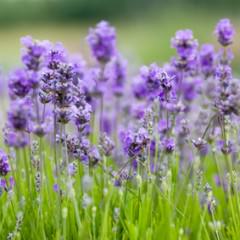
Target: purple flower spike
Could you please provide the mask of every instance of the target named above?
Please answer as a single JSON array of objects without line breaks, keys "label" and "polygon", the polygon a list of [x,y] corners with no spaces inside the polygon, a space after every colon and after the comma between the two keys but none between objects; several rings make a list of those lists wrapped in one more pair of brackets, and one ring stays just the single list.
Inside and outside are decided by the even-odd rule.
[{"label": "purple flower spike", "polygon": [[9,94],[12,99],[19,98],[24,98],[30,91],[33,87],[35,87],[38,81],[38,77],[36,73],[31,71],[21,70],[23,69],[18,69],[10,74],[9,81]]},{"label": "purple flower spike", "polygon": [[171,39],[172,47],[176,49],[178,54],[181,59],[186,60],[186,59],[190,60],[194,58],[196,54],[198,46],[198,41],[195,39],[194,39],[192,31],[188,29],[184,30],[181,30],[177,31],[175,37]]},{"label": "purple flower spike", "polygon": [[23,131],[27,129],[29,121],[29,119],[31,115],[29,106],[27,102],[23,100],[19,100],[21,101],[15,101],[12,103],[10,111],[8,113],[8,121],[10,126],[14,129],[19,131]]},{"label": "purple flower spike", "polygon": [[233,38],[235,33],[235,31],[229,19],[221,19],[216,26],[215,31],[215,33],[218,39],[218,41],[221,45],[225,47],[229,45],[233,42]]},{"label": "purple flower spike", "polygon": [[2,178],[0,180],[0,187],[6,190],[7,188],[7,183],[6,179]]},{"label": "purple flower spike", "polygon": [[91,28],[88,35],[87,40],[90,47],[93,55],[98,61],[103,62],[107,62],[115,55],[116,51],[116,35],[115,30],[109,23],[105,21],[100,21],[96,26],[96,28]]},{"label": "purple flower spike", "polygon": [[2,150],[0,150],[0,175],[3,176],[7,175],[7,174],[10,170],[10,166],[8,161],[8,157],[4,151]]},{"label": "purple flower spike", "polygon": [[112,87],[113,91],[116,96],[122,96],[123,94],[124,88],[124,84],[126,79],[127,69],[127,61],[125,61],[122,57],[118,56],[119,57],[114,57],[106,66],[104,75],[107,80],[109,80]]},{"label": "purple flower spike", "polygon": [[147,132],[144,128],[140,128],[138,132],[126,131],[128,132],[122,133],[121,137],[125,153],[130,157],[136,157],[141,155],[141,154],[147,146],[150,140]]},{"label": "purple flower spike", "polygon": [[220,65],[216,68],[215,75],[217,79],[218,80],[222,81],[226,80],[230,80],[232,77],[232,68],[230,66],[226,65]]},{"label": "purple flower spike", "polygon": [[166,72],[164,72],[162,68],[158,67],[158,65],[154,63],[155,64],[151,64],[149,67],[145,66],[141,67],[140,71],[141,77],[144,83],[145,83],[145,87],[149,98],[152,99],[160,95],[160,93],[168,93],[172,88],[172,79],[168,76]]},{"label": "purple flower spike", "polygon": [[200,58],[200,65],[202,73],[206,76],[208,76],[214,73],[214,68],[215,60],[216,56],[215,55],[214,46],[210,44],[205,44],[203,45],[202,46],[199,54]]},{"label": "purple flower spike", "polygon": [[5,127],[4,131],[3,129],[4,136],[4,140],[5,144],[11,147],[19,148],[23,148],[27,145],[29,144],[29,137],[27,133],[20,131],[15,131],[15,130],[8,127]]},{"label": "purple flower spike", "polygon": [[45,53],[45,64],[49,69],[54,70],[58,69],[59,65],[60,64],[66,62],[67,55],[62,43],[56,43],[55,45],[51,46],[49,46],[49,50],[48,51],[46,55]]},{"label": "purple flower spike", "polygon": [[39,71],[41,66],[42,60],[43,55],[45,54],[46,50],[44,43],[45,42],[34,41],[31,36],[26,36],[21,38],[21,42],[24,47],[25,47],[22,51],[22,62],[24,63],[28,70]]},{"label": "purple flower spike", "polygon": [[164,149],[166,153],[172,153],[174,151],[175,147],[175,143],[173,138],[166,138],[162,141],[163,149]]}]

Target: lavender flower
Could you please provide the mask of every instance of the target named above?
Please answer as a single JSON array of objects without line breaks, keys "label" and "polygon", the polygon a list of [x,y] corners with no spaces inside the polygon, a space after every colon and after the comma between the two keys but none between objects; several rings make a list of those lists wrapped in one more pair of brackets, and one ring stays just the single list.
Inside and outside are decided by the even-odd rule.
[{"label": "lavender flower", "polygon": [[218,141],[217,142],[217,146],[222,153],[226,155],[233,153],[235,149],[235,147],[232,141],[229,140],[229,141],[220,140]]},{"label": "lavender flower", "polygon": [[57,43],[54,45],[49,43],[48,50],[44,57],[45,57],[44,62],[47,68],[53,70],[57,70],[59,66],[59,64],[64,63],[66,62],[67,58],[66,50],[64,48],[62,44],[63,43]]},{"label": "lavender flower", "polygon": [[19,98],[23,98],[28,95],[28,94],[35,85],[37,81],[37,75],[36,73],[32,71],[28,71],[21,69],[17,69],[17,70],[11,73],[9,79],[9,94],[12,99]]},{"label": "lavender flower", "polygon": [[81,55],[72,55],[69,57],[69,61],[72,67],[73,75],[73,83],[76,87],[79,84],[80,80],[83,80],[85,76],[86,72],[86,62],[82,57]]},{"label": "lavender flower", "polygon": [[114,57],[113,57],[111,61],[106,65],[104,72],[105,78],[108,79],[112,87],[113,91],[113,92],[116,96],[120,96],[123,95],[124,88],[124,84],[126,79],[126,71],[127,63],[122,57],[118,56]]},{"label": "lavender flower", "polygon": [[198,140],[192,140],[193,145],[196,147],[201,156],[206,156],[208,152],[208,147],[207,143],[204,139],[200,138],[196,139]]},{"label": "lavender flower", "polygon": [[176,49],[179,57],[182,60],[190,60],[194,58],[197,52],[198,45],[198,41],[195,39],[194,39],[192,31],[188,29],[184,30],[181,30],[177,31],[175,37],[171,39],[172,47]]},{"label": "lavender flower", "polygon": [[164,138],[162,141],[162,146],[165,152],[168,153],[172,153],[174,151],[175,147],[175,143],[173,138]]},{"label": "lavender flower", "polygon": [[77,170],[76,164],[73,162],[71,163],[69,163],[68,168],[68,173],[70,176],[74,176]]},{"label": "lavender flower", "polygon": [[135,78],[132,86],[133,92],[135,98],[140,100],[144,99],[147,95],[147,91],[145,83],[143,82],[141,78]]},{"label": "lavender flower", "polygon": [[215,75],[216,79],[222,82],[226,80],[227,81],[231,79],[232,77],[232,68],[230,66],[226,65],[218,65],[216,68]]},{"label": "lavender flower", "polygon": [[47,49],[46,50],[46,46],[47,42],[44,42],[34,41],[31,36],[26,36],[21,38],[21,42],[24,47],[25,47],[22,51],[22,60],[28,70],[32,70],[36,72],[40,70],[43,57]]},{"label": "lavender flower", "polygon": [[18,131],[26,131],[28,128],[29,121],[31,116],[29,103],[27,101],[23,100],[18,100],[20,101],[16,101],[12,102],[11,107],[8,113],[8,120],[9,126]]},{"label": "lavender flower", "polygon": [[145,66],[144,66],[140,69],[142,80],[143,80],[145,84],[145,88],[147,92],[147,96],[152,99],[160,95],[161,94],[168,94],[168,93],[172,88],[172,80],[168,75],[167,73],[162,70],[164,69],[162,69],[155,64],[151,64],[149,67]]},{"label": "lavender flower", "polygon": [[10,170],[10,166],[8,161],[8,157],[3,150],[0,150],[0,175],[3,176],[7,175],[7,174]]},{"label": "lavender flower", "polygon": [[219,82],[218,87],[216,93],[215,101],[214,105],[215,107],[221,115],[228,115],[232,114],[239,115],[240,113],[240,106],[239,102],[240,98],[239,89],[239,85],[238,80],[234,79],[232,79],[232,72],[230,67],[226,65],[222,65],[217,68],[216,75],[216,77]]},{"label": "lavender flower", "polygon": [[27,133],[21,131],[17,131],[7,126],[3,129],[4,141],[4,143],[10,147],[19,148],[23,148],[29,144],[29,137]]},{"label": "lavender flower", "polygon": [[103,133],[100,137],[100,141],[99,146],[100,144],[100,149],[105,156],[109,156],[111,155],[113,150],[115,146],[113,142],[106,134],[107,133]]},{"label": "lavender flower", "polygon": [[91,28],[88,35],[87,40],[92,52],[93,56],[100,62],[107,62],[115,55],[116,51],[116,35],[115,30],[109,23],[105,21],[100,21],[96,26],[96,28]]},{"label": "lavender flower", "polygon": [[67,147],[69,156],[80,161],[85,164],[88,164],[89,166],[93,166],[97,164],[101,159],[101,157],[96,147],[92,146],[90,142],[87,138],[83,137],[80,138],[74,137],[70,138],[67,138]]},{"label": "lavender flower", "polygon": [[122,141],[124,150],[126,154],[130,157],[136,157],[141,155],[148,144],[149,142],[149,138],[147,132],[144,128],[140,128],[137,132],[127,131],[128,132],[123,132],[121,136]]},{"label": "lavender flower", "polygon": [[200,65],[202,73],[207,77],[210,75],[212,75],[214,73],[215,61],[216,58],[214,50],[214,46],[210,44],[206,44],[202,45],[199,55]]},{"label": "lavender flower", "polygon": [[229,19],[221,19],[216,26],[215,31],[215,33],[218,39],[218,41],[221,45],[225,47],[229,45],[233,42],[233,38],[235,33],[235,31]]},{"label": "lavender flower", "polygon": [[91,107],[88,103],[85,102],[85,103],[78,106],[73,106],[72,109],[72,118],[79,132],[82,132],[89,123],[91,119],[92,108]]}]

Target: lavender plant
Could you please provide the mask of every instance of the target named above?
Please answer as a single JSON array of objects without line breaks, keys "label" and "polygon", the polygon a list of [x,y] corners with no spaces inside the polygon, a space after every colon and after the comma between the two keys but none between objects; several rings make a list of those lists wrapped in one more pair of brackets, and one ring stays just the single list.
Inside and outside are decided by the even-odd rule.
[{"label": "lavender plant", "polygon": [[163,65],[153,63],[148,66],[143,66],[132,75],[126,70],[132,68],[118,50],[115,29],[107,21],[102,21],[89,31],[87,39],[93,58],[89,63],[80,56],[69,54],[62,44],[35,40],[28,35],[20,40],[23,46],[21,56],[22,66],[11,71],[8,77],[9,97],[9,107],[3,132],[3,141],[0,152],[0,225],[1,239],[219,239],[240,239],[240,217],[239,144],[240,85],[231,67],[233,56],[231,46],[234,39],[235,31],[229,19],[221,19],[214,30],[220,49],[212,44],[200,44],[189,29],[177,31],[171,42],[171,47],[176,50],[176,55]]}]

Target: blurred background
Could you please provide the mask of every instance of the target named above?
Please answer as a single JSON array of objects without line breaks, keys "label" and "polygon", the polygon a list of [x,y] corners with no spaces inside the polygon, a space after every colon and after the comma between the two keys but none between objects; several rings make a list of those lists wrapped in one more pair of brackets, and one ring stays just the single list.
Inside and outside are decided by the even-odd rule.
[{"label": "blurred background", "polygon": [[[31,35],[35,38],[43,40],[48,39],[52,41],[61,41],[70,52],[81,52],[83,55],[88,56],[88,50],[85,39],[89,27],[94,25],[100,20],[104,19],[109,21],[117,27],[118,45],[123,54],[131,60],[132,58],[138,64],[147,64],[156,61],[161,63],[167,61],[174,52],[170,47],[170,39],[175,33],[179,29],[189,28],[193,30],[196,38],[198,38],[200,43],[210,42],[217,44],[213,35],[213,31],[216,23],[220,18],[227,17],[231,19],[236,28],[240,33],[240,17],[239,12],[240,4],[240,0],[0,0],[0,65],[6,70],[13,66],[19,64],[20,47],[19,38],[25,35]],[[240,65],[240,40],[240,36],[238,33],[235,38],[234,49],[236,60],[233,62],[236,70]]]}]

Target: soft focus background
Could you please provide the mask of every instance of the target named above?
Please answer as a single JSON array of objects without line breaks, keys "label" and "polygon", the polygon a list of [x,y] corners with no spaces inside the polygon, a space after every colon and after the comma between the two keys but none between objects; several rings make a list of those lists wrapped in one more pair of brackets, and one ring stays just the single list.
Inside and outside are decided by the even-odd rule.
[{"label": "soft focus background", "polygon": [[[220,18],[227,17],[232,20],[236,28],[240,33],[240,17],[239,12],[240,4],[240,0],[147,0],[0,0],[0,65],[6,70],[15,65],[19,65],[19,57],[20,49],[19,38],[24,35],[31,35],[35,38],[40,39],[48,39],[52,41],[61,41],[70,52],[81,52],[83,55],[88,56],[88,50],[86,44],[85,37],[90,26],[94,26],[99,20],[104,19],[109,21],[117,27],[118,45],[126,57],[131,60],[134,59],[135,64],[150,63],[154,61],[161,62],[167,61],[174,52],[170,47],[170,38],[174,35],[176,30],[186,28],[190,28],[194,31],[194,35],[198,38],[200,43],[209,42],[216,43],[213,32],[216,23]],[[236,58],[234,62],[236,71],[240,65],[240,36],[238,33],[235,38],[234,51]]]}]

